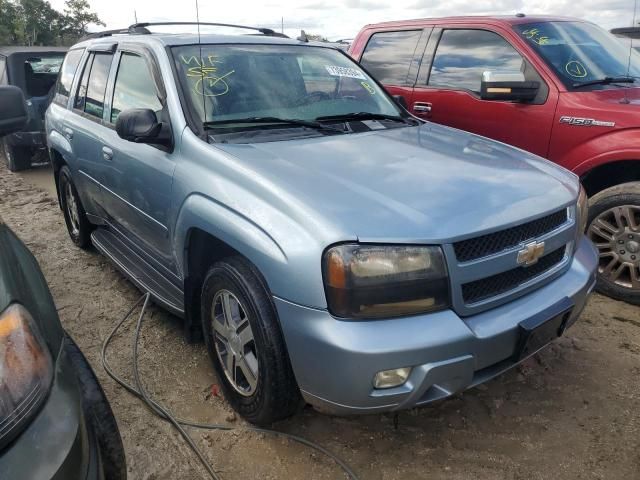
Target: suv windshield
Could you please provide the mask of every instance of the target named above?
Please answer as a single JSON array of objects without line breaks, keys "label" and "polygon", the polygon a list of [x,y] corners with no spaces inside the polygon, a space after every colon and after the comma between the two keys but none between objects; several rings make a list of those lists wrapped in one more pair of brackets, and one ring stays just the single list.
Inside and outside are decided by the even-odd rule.
[{"label": "suv windshield", "polygon": [[367,113],[380,116],[397,117],[402,115],[399,109],[390,98],[358,65],[336,50],[320,47],[289,45],[192,45],[173,48],[176,71],[183,88],[188,106],[202,124],[218,126],[244,120],[246,125],[248,119],[259,119],[258,124],[265,125],[271,119],[302,120],[307,122]]},{"label": "suv windshield", "polygon": [[620,85],[614,80],[626,80],[629,85],[633,85],[633,80],[640,78],[640,54],[634,50],[630,49],[612,35],[593,24],[582,22],[564,22],[560,21],[525,24],[515,26],[516,31],[523,37],[554,71],[569,89],[579,88],[584,83],[589,83],[590,88],[607,88],[606,85]]}]

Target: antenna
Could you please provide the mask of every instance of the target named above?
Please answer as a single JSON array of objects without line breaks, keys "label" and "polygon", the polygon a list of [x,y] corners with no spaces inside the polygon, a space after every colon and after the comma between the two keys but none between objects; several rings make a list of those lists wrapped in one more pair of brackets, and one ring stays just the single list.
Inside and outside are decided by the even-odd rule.
[{"label": "antenna", "polygon": [[134,9],[134,18],[136,25],[138,22],[138,21],[136,9]]},{"label": "antenna", "polygon": [[199,61],[201,65],[200,71],[201,77],[201,81],[200,83],[202,92],[203,112],[204,122],[207,122],[206,101],[204,86],[204,82],[205,76],[203,67],[202,63],[204,62],[203,58],[202,49],[201,34],[200,30],[199,7],[198,0],[195,0],[198,39],[199,53],[200,59]]}]

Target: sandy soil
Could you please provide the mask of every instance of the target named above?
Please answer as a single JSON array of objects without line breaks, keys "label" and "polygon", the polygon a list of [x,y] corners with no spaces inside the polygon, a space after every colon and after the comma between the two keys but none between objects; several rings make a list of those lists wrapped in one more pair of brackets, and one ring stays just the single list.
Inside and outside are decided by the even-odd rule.
[{"label": "sandy soil", "polygon": [[[390,415],[338,418],[321,415],[308,408],[275,428],[310,438],[342,456],[364,480],[407,479],[640,479],[640,309],[595,295],[577,324],[565,336],[524,365],[480,387],[428,407],[401,413],[397,431]],[[87,355],[103,384],[117,418],[126,449],[130,479],[205,479],[203,470],[177,433],[107,377],[99,362],[102,340],[141,294],[97,252],[75,249],[68,237],[54,197],[0,167],[0,216],[27,244],[38,259],[50,285],[63,324]],[[179,320],[153,306],[144,326],[141,344],[141,368],[148,390],[177,415],[209,422],[232,422],[241,428],[245,423],[235,417],[223,398],[210,394],[216,382],[203,345],[188,345],[183,338]],[[345,478],[332,462],[306,448],[286,440],[240,430],[225,433],[190,430],[224,479],[334,479]],[[118,371],[130,378],[131,324],[113,344],[110,361]]]}]

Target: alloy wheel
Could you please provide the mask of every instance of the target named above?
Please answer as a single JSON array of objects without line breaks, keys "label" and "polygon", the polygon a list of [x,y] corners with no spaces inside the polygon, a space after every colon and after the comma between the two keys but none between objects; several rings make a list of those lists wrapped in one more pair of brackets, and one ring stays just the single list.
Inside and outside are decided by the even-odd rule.
[{"label": "alloy wheel", "polygon": [[594,219],[588,230],[588,235],[599,250],[599,275],[610,282],[624,288],[633,289],[640,289],[640,207],[632,205],[621,205],[609,209],[603,212]]},{"label": "alloy wheel", "polygon": [[249,320],[247,315],[247,311],[239,300],[232,292],[223,289],[217,292],[213,300],[212,317],[213,333],[216,352],[221,365],[228,380],[236,391],[244,396],[251,396],[255,391],[258,384],[259,371],[256,344]]},{"label": "alloy wheel", "polygon": [[65,201],[67,213],[71,224],[71,232],[73,236],[77,236],[79,233],[79,217],[78,206],[73,193],[71,183],[67,182],[65,186]]}]

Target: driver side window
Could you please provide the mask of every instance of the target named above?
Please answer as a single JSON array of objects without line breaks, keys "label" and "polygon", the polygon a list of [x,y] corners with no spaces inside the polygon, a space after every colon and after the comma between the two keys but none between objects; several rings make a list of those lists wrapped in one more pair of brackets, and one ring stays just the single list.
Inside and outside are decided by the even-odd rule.
[{"label": "driver side window", "polygon": [[122,111],[136,108],[151,109],[157,114],[163,110],[163,106],[156,93],[156,86],[145,59],[138,55],[129,53],[123,53],[121,57],[115,84],[110,119],[111,123],[115,124],[117,118]]},{"label": "driver side window", "polygon": [[524,71],[524,61],[518,52],[504,39],[498,34],[485,30],[459,29],[451,29],[443,31],[433,62],[428,84],[430,86],[448,87],[472,91],[476,93],[480,93],[482,75],[484,71],[504,72]]}]

